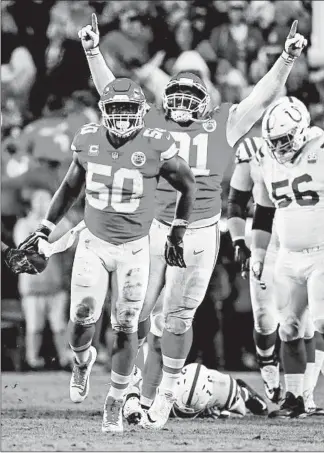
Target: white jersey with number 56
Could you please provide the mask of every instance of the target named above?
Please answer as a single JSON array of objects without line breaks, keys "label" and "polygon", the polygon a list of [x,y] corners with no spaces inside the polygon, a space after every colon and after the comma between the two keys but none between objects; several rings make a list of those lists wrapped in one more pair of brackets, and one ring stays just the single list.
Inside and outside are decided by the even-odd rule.
[{"label": "white jersey with number 56", "polygon": [[317,127],[309,129],[309,134],[306,142],[295,162],[291,164],[279,164],[270,154],[265,143],[258,156],[262,175],[269,195],[276,208],[276,227],[281,247],[293,251],[298,251],[324,245],[324,131]]}]

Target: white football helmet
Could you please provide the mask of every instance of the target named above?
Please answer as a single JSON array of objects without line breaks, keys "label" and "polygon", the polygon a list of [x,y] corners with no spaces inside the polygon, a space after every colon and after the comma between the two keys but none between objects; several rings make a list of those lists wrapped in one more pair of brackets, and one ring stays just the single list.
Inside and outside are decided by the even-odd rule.
[{"label": "white football helmet", "polygon": [[307,139],[307,133],[310,123],[310,115],[306,107],[301,101],[294,97],[282,97],[268,107],[264,115],[262,123],[262,136],[265,140],[270,150],[272,155],[279,163],[283,164],[294,161]]},{"label": "white football helmet", "polygon": [[196,416],[205,409],[212,395],[213,385],[209,377],[209,370],[204,365],[193,363],[184,367],[181,372],[181,375],[178,381],[178,386],[175,405],[174,403],[174,407],[176,413],[178,411],[190,418]]}]

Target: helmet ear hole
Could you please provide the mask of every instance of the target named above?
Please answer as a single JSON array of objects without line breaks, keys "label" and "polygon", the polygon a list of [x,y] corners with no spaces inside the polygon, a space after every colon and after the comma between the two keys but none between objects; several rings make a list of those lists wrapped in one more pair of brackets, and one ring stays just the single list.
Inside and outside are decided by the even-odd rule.
[{"label": "helmet ear hole", "polygon": [[205,409],[209,401],[213,391],[213,386],[212,382],[209,378],[209,372],[207,368],[200,364],[192,363],[183,368],[178,383],[178,390],[175,405],[176,409],[183,414],[194,416]]}]

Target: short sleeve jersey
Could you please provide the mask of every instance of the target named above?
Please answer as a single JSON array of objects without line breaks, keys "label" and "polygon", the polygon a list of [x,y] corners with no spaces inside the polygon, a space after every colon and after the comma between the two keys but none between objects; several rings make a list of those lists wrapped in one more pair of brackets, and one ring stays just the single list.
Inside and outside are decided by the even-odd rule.
[{"label": "short sleeve jersey", "polygon": [[107,138],[107,129],[101,125],[91,123],[82,127],[75,137],[71,147],[77,154],[79,163],[86,170],[86,188],[85,223],[89,230],[96,236],[105,241],[115,244],[121,244],[139,239],[147,235],[154,216],[155,192],[162,162],[173,157],[178,153],[171,135],[163,130],[144,128],[133,138],[118,148],[114,147]]}]

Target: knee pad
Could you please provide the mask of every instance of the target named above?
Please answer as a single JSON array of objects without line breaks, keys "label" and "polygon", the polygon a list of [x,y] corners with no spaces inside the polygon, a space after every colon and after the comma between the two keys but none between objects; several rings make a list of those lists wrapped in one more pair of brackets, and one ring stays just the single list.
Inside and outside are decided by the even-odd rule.
[{"label": "knee pad", "polygon": [[132,333],[137,332],[138,328],[140,311],[141,311],[141,301],[136,303],[127,301],[119,302],[121,301],[117,302],[117,307],[116,314],[111,316],[111,324],[113,329],[120,332],[128,333]]},{"label": "knee pad", "polygon": [[281,340],[282,341],[286,342],[293,341],[299,339],[303,337],[303,333],[301,327],[301,323],[299,319],[293,318],[295,319],[287,320],[279,326],[279,336]]},{"label": "knee pad", "polygon": [[95,306],[95,299],[91,297],[85,297],[76,305],[71,305],[70,314],[70,319],[73,323],[81,325],[88,325],[93,324],[97,322],[100,316],[96,315]]},{"label": "knee pad", "polygon": [[189,330],[192,324],[192,319],[188,319],[184,318],[181,317],[181,313],[177,313],[177,315],[173,314],[170,314],[166,316],[165,323],[165,329],[172,333],[176,335],[180,335],[185,333],[185,332]]},{"label": "knee pad", "polygon": [[268,309],[263,308],[255,311],[253,315],[254,315],[254,324],[255,330],[259,333],[263,335],[269,335],[273,333],[276,329],[277,327],[277,323],[274,316],[273,315]]},{"label": "knee pad", "polygon": [[163,331],[165,326],[165,322],[163,313],[159,313],[155,315],[152,315],[151,318],[151,325],[150,332],[154,335],[160,338],[162,337]]},{"label": "knee pad", "polygon": [[324,318],[322,318],[314,320],[314,324],[315,328],[316,331],[322,334],[324,334]]}]

